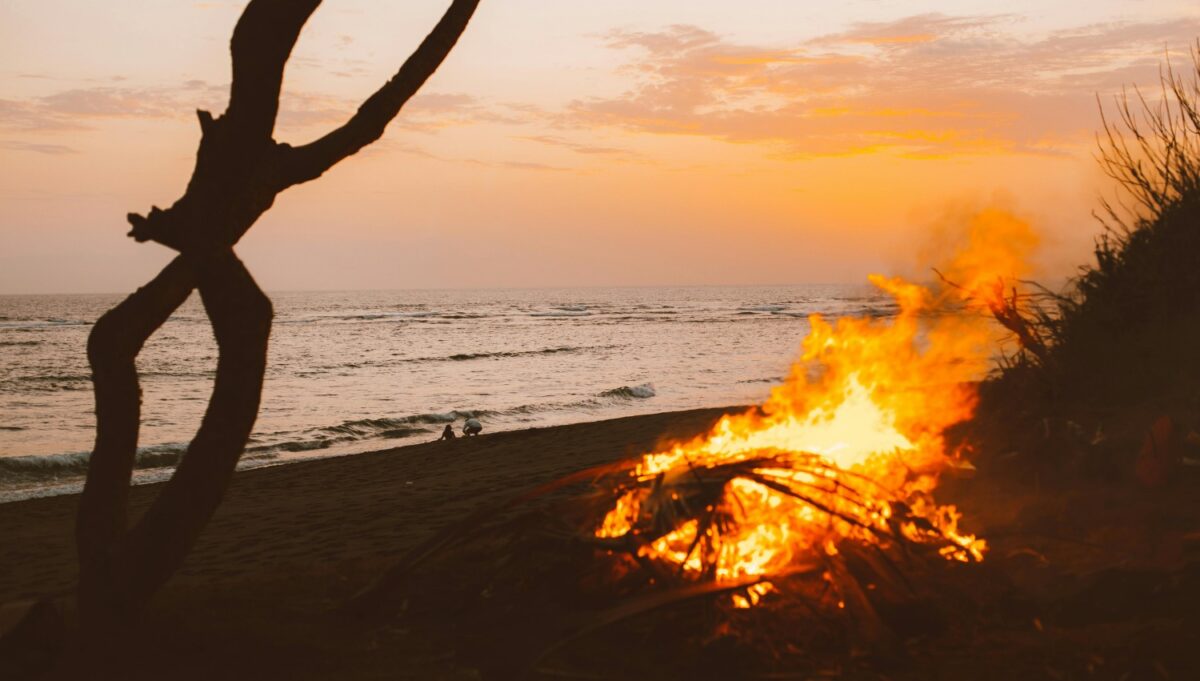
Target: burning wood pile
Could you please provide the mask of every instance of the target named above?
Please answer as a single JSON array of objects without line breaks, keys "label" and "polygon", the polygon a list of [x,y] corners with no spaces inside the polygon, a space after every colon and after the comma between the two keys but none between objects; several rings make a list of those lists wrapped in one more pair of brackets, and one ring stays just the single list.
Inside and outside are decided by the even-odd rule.
[{"label": "burning wood pile", "polygon": [[[959,530],[956,509],[936,504],[931,496],[941,472],[965,465],[946,449],[944,429],[970,416],[975,404],[974,382],[983,375],[998,341],[996,325],[984,314],[1004,288],[1023,272],[1024,250],[1033,243],[1024,224],[996,211],[977,216],[968,247],[951,260],[945,278],[959,283],[930,288],[895,278],[872,277],[872,283],[893,297],[899,310],[893,319],[843,318],[832,324],[816,315],[802,355],[787,380],[758,411],[722,419],[707,436],[644,456],[629,473],[603,481],[617,499],[594,533],[600,545],[630,554],[649,569],[712,581],[762,580],[837,553],[846,542],[888,548],[901,544],[928,546],[947,559],[970,562],[983,560],[986,542]],[[747,607],[772,590],[769,581],[761,581],[734,600]]]}]

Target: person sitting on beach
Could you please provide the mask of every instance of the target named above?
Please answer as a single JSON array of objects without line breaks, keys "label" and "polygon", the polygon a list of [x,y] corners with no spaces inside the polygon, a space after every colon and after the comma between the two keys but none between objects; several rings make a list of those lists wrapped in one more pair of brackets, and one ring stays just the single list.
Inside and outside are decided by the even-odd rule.
[{"label": "person sitting on beach", "polygon": [[476,418],[472,417],[467,419],[463,428],[464,436],[474,436],[479,434],[482,430],[482,425]]},{"label": "person sitting on beach", "polygon": [[447,424],[444,429],[441,436],[438,441],[447,440],[452,440],[456,438],[456,435],[453,429],[452,424]]}]

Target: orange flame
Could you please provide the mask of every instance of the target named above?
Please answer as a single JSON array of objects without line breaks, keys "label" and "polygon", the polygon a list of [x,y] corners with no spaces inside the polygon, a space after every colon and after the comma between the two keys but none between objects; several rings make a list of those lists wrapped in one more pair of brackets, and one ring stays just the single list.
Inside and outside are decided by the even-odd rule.
[{"label": "orange flame", "polygon": [[[880,542],[880,536],[902,536],[914,542],[942,542],[939,552],[949,560],[982,561],[986,541],[958,530],[959,514],[954,507],[938,505],[930,497],[940,473],[953,461],[942,435],[946,428],[971,416],[976,404],[975,384],[985,373],[1001,332],[984,313],[994,296],[1027,274],[1026,258],[1037,242],[1028,224],[1004,212],[987,209],[969,220],[966,245],[944,267],[945,278],[957,285],[922,286],[902,279],[872,275],[871,283],[893,296],[900,312],[893,319],[841,318],[832,323],[814,314],[801,358],[760,409],[722,418],[706,436],[643,456],[632,473],[633,480],[656,484],[632,484],[603,520],[595,535],[607,538],[640,538],[639,555],[675,566],[681,573],[726,581],[775,576],[823,554],[835,555],[840,541]],[[720,522],[679,519],[680,508],[687,508],[684,487],[700,471],[747,463],[745,473],[731,476],[704,510],[721,514]],[[737,607],[749,607],[771,590],[764,586],[734,598]],[[645,527],[663,527],[662,514],[668,515],[670,532],[647,533]]]}]

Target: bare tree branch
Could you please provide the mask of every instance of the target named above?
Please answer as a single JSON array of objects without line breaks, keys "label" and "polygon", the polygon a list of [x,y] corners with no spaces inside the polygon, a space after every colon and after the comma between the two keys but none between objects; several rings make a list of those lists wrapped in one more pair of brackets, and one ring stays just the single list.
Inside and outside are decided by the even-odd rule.
[{"label": "bare tree branch", "polygon": [[288,186],[315,179],[341,160],[355,153],[380,138],[389,123],[442,63],[466,27],[480,0],[454,0],[439,22],[402,66],[396,75],[362,104],[354,116],[345,124],[315,141],[292,149],[285,156],[284,183]]},{"label": "bare tree branch", "polygon": [[219,350],[215,382],[207,411],[177,470],[149,510],[118,546],[116,589],[134,612],[141,608],[183,561],[220,502],[255,423],[259,407],[273,311],[269,300],[231,249],[196,261],[198,290],[211,323]]},{"label": "bare tree branch", "polygon": [[281,187],[277,177],[280,146],[272,139],[284,69],[302,27],[318,6],[321,0],[251,0],[235,27],[231,43],[233,77],[227,113],[216,119],[208,111],[197,111],[202,134],[194,169],[184,195],[165,211],[154,206],[146,216],[130,213],[127,218],[132,227],[129,235],[139,242],[154,241],[181,252],[218,251],[233,245],[272,204]]},{"label": "bare tree branch", "polygon": [[231,43],[232,69],[233,73],[229,104],[224,117],[237,132],[236,137],[265,142],[271,138],[276,118],[284,68],[302,28],[310,16],[320,4],[322,0],[252,0],[244,11],[233,32]]},{"label": "bare tree branch", "polygon": [[79,594],[82,615],[88,617],[95,613],[105,616],[117,606],[108,587],[109,573],[108,559],[112,548],[125,531],[128,489],[135,460],[140,421],[140,391],[135,359],[145,342],[190,294],[196,284],[195,269],[182,256],[177,258],[149,283],[102,316],[93,327],[88,340],[88,354],[93,374],[96,410],[96,439],[77,513],[76,537],[81,579]]}]

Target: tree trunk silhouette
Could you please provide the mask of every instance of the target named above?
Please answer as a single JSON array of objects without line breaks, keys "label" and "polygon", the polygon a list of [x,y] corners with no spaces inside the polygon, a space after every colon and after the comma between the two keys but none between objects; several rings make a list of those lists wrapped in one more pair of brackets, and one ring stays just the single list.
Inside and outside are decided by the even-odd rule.
[{"label": "tree trunk silhouette", "polygon": [[[195,168],[184,195],[170,207],[128,216],[134,240],[158,242],[181,253],[147,284],[101,317],[93,328],[88,345],[96,401],[96,441],[78,511],[76,534],[80,571],[78,604],[85,637],[113,639],[140,611],[180,565],[219,504],[251,432],[259,407],[272,314],[272,306],[232,248],[287,187],[317,178],[335,164],[379,138],[390,121],[444,60],[473,15],[479,0],[454,0],[434,29],[405,62],[396,75],[368,99],[345,124],[309,144],[295,147],[272,139],[284,67],[300,31],[321,0],[251,0],[238,21],[231,40],[233,76],[227,111],[216,119],[207,111],[197,111],[202,133]],[[141,397],[135,360],[143,344],[197,288],[220,348],[215,384],[204,419],[175,473],[151,507],[134,527],[127,529],[127,497],[137,450]]]}]

